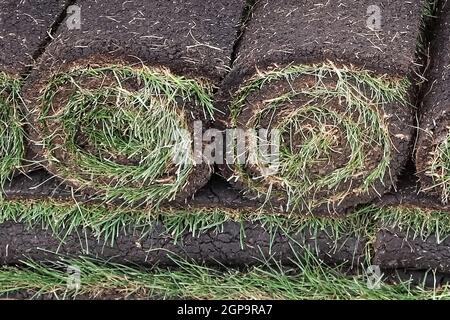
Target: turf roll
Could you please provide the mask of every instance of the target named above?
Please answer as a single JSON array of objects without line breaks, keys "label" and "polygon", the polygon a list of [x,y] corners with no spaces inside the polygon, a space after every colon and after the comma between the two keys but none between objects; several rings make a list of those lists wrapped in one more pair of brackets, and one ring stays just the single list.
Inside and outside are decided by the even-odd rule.
[{"label": "turf roll", "polygon": [[[226,178],[244,191],[246,195],[278,210],[286,211],[328,213],[341,212],[358,204],[370,202],[394,186],[411,149],[413,115],[410,74],[415,67],[415,59],[424,8],[424,1],[382,1],[378,8],[382,14],[381,30],[374,30],[369,22],[368,9],[373,7],[372,1],[302,1],[285,0],[271,1],[264,0],[256,3],[250,20],[241,39],[232,71],[226,80],[225,97],[229,107],[227,125],[232,128],[240,128],[249,132],[245,149],[235,146],[227,150],[228,167],[224,169]],[[260,136],[261,129],[270,131],[270,136]]]},{"label": "turf roll", "polygon": [[450,34],[450,5],[445,2],[440,12],[431,50],[430,66],[425,76],[428,80],[428,86],[425,91],[425,95],[419,111],[419,134],[416,149],[416,163],[417,173],[420,179],[421,189],[424,193],[439,197],[442,203],[447,204],[450,196],[450,119],[449,115],[450,107],[448,86],[450,79],[450,73],[448,66],[450,63],[450,48],[443,44],[448,42]]},{"label": "turf roll", "polygon": [[22,160],[24,156],[24,141],[21,117],[19,113],[20,97],[19,92],[23,75],[34,62],[34,57],[38,55],[42,47],[46,42],[47,34],[65,7],[67,1],[46,0],[42,1],[25,1],[5,0],[0,2],[0,122],[0,184],[2,185],[6,178],[10,177],[11,173],[22,164]]},{"label": "turf roll", "polygon": [[209,180],[212,165],[195,156],[193,135],[196,122],[201,121],[201,129],[206,130],[214,118],[213,91],[227,72],[244,4],[242,0],[226,1],[169,2],[165,1],[101,1],[81,0],[76,2],[81,17],[78,31],[62,26],[55,39],[48,47],[24,87],[24,95],[28,108],[28,119],[37,160],[49,171],[80,191],[107,200],[121,200],[128,204],[142,203],[153,204],[185,200]]},{"label": "turf roll", "polygon": [[174,266],[173,256],[209,265],[240,267],[251,265],[263,265],[269,258],[285,265],[292,265],[292,259],[303,258],[308,250],[329,265],[344,265],[348,268],[358,268],[364,261],[367,249],[368,231],[371,227],[371,210],[363,209],[348,217],[336,219],[308,217],[294,219],[283,216],[276,216],[271,213],[255,214],[251,211],[235,210],[226,210],[218,208],[200,209],[191,208],[183,210],[140,210],[108,207],[97,205],[81,205],[76,203],[48,201],[6,201],[1,204],[0,221],[0,265],[12,265],[19,264],[26,259],[37,261],[56,261],[62,256],[76,257],[82,255],[123,263],[150,266]]}]

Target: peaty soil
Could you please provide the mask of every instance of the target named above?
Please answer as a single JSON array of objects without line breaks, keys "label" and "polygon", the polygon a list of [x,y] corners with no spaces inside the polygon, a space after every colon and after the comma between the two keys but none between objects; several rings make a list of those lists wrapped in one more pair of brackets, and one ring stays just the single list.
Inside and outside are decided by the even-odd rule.
[{"label": "peaty soil", "polygon": [[34,60],[48,40],[48,34],[57,23],[58,19],[64,15],[65,9],[69,2],[68,0],[50,0],[28,1],[5,0],[0,2],[0,70],[8,73],[14,76],[18,76],[26,72],[28,67],[34,64]]},{"label": "peaty soil", "polygon": [[348,0],[331,1],[293,0],[261,0],[254,7],[252,17],[240,42],[235,63],[237,74],[255,73],[255,67],[263,69],[274,64],[281,65],[292,64],[310,64],[328,60],[341,64],[352,64],[363,68],[393,75],[407,75],[412,68],[415,58],[417,41],[420,31],[420,24],[424,1],[420,0],[408,1],[381,1],[377,3],[381,18],[381,28],[378,32],[368,28],[368,19],[373,15],[368,13],[369,7],[374,5],[373,1],[367,0],[355,2]]},{"label": "peaty soil", "polygon": [[374,264],[387,269],[398,269],[402,268],[410,270],[421,270],[434,269],[441,272],[450,273],[450,238],[444,240],[438,239],[435,234],[425,239],[420,236],[415,237],[397,228],[383,227],[377,234],[374,250],[375,249]]}]

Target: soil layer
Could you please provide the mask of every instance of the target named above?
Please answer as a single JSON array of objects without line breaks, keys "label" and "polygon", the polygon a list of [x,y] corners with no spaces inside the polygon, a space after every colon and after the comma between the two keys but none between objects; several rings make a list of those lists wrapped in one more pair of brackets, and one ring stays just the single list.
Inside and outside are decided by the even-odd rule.
[{"label": "soil layer", "polygon": [[355,65],[368,70],[397,75],[407,75],[412,68],[415,58],[417,41],[420,31],[420,23],[425,1],[420,0],[408,1],[379,1],[376,7],[371,0],[357,1],[331,1],[261,0],[255,5],[252,17],[241,40],[237,55],[237,73],[254,73],[256,67],[263,69],[273,65],[300,64],[309,64],[330,60],[339,64]]},{"label": "soil layer", "polygon": [[374,250],[375,249],[374,264],[387,269],[399,269],[403,268],[409,270],[423,270],[434,269],[441,272],[450,273],[450,239],[448,238],[439,242],[435,234],[423,239],[420,235],[416,237],[396,228],[391,228],[387,227],[380,230],[377,234]]}]

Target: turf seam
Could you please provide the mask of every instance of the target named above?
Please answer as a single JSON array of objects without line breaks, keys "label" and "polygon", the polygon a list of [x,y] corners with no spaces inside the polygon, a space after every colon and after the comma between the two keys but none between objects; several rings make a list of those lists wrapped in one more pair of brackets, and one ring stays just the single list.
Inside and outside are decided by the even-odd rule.
[{"label": "turf seam", "polygon": [[253,9],[255,5],[259,0],[245,0],[246,4],[242,13],[240,21],[240,27],[238,31],[237,32],[237,36],[235,41],[233,45],[229,67],[230,67],[230,69],[234,66],[235,62],[238,57],[239,47],[247,25],[251,19],[253,13]]},{"label": "turf seam", "polygon": [[[440,8],[445,0],[426,0],[425,11],[430,10],[432,12],[425,13],[422,17],[422,23],[421,33],[419,36],[419,42],[416,54],[416,61],[422,61],[421,65],[417,67],[418,71],[416,75],[418,79],[416,79],[414,86],[417,86],[419,90],[416,99],[417,103],[416,104],[414,122],[413,140],[414,142],[413,151],[410,155],[410,160],[414,165],[414,172],[412,173],[415,177],[417,170],[415,163],[417,142],[419,137],[419,116],[421,103],[428,90],[426,83],[428,81],[425,77],[426,72],[431,59],[429,51],[436,35],[435,32],[439,25],[441,18],[438,12],[438,8]],[[420,46],[425,46],[421,50]]]},{"label": "turf seam", "polygon": [[418,115],[420,128],[414,152],[418,176],[420,183],[420,191],[424,193],[439,196],[442,204],[447,204],[449,198],[448,157],[448,133],[445,128],[447,126],[445,117],[441,116],[441,109],[439,109],[439,104],[436,100],[443,91],[445,87],[445,83],[440,83],[439,79],[447,77],[445,70],[445,66],[441,65],[447,63],[444,50],[439,42],[445,37],[444,33],[449,31],[445,19],[448,19],[448,2],[443,0],[437,1],[436,8],[438,12],[436,19],[431,19],[435,24],[430,26],[429,37],[428,41],[433,52],[428,57],[429,63],[426,70],[426,76],[429,77],[428,84],[421,88],[421,96],[422,102],[418,111]]},{"label": "turf seam", "polygon": [[32,58],[34,63],[27,67],[24,72],[21,76],[24,80],[28,78],[35,66],[34,65],[35,62],[42,56],[46,49],[53,40],[55,35],[56,35],[59,28],[66,18],[68,13],[67,10],[70,6],[75,4],[78,0],[69,0],[66,4],[63,9],[51,25],[48,31],[46,36],[43,40],[39,46],[32,54]]}]

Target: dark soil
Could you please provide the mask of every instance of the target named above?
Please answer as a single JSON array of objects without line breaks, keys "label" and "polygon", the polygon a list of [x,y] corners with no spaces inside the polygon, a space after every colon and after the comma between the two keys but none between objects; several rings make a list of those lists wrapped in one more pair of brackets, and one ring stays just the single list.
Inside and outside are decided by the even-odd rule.
[{"label": "dark soil", "polygon": [[38,53],[46,42],[53,25],[64,12],[69,0],[47,0],[27,1],[5,0],[0,2],[0,70],[15,76],[19,76],[26,72],[28,67],[32,65]]},{"label": "dark soil", "polygon": [[[440,272],[446,273],[450,273],[450,237],[438,243],[436,235],[432,235],[425,239],[419,236],[414,238],[412,233],[408,234],[403,230],[386,226],[380,226],[374,246],[375,254],[373,263],[389,270],[405,269],[407,274],[413,270],[422,270],[435,269]],[[404,207],[417,208],[433,210],[439,210],[443,212],[450,212],[450,206],[441,204],[438,198],[430,194],[418,193],[419,187],[412,179],[409,183],[405,183],[397,192],[388,194],[382,198],[378,205],[385,206],[393,206],[400,205]],[[448,278],[444,282],[448,282]]]},{"label": "dark soil", "polygon": [[174,3],[162,0],[149,1],[142,0],[129,2],[120,0],[104,1],[80,0],[75,2],[81,9],[81,30],[69,30],[63,23],[59,29],[57,36],[47,48],[32,77],[31,83],[47,77],[56,70],[63,70],[64,66],[74,61],[85,60],[95,56],[115,57],[139,64],[167,66],[173,73],[193,77],[202,76],[217,82],[226,74],[235,41],[238,33],[240,20],[244,5],[244,0],[222,1],[203,0],[194,2],[180,2]]},{"label": "dark soil", "polygon": [[[445,1],[440,14],[436,34],[431,47],[430,65],[426,74],[428,81],[423,100],[421,106],[419,116],[419,128],[416,155],[416,161],[417,173],[423,188],[432,187],[435,183],[431,177],[426,173],[433,158],[433,153],[441,142],[442,142],[449,136],[450,120],[450,91],[448,90],[450,78],[450,47],[447,45],[450,37],[450,4]],[[442,189],[438,187],[427,192],[437,195],[441,193]]]},{"label": "dark soil", "polygon": [[450,241],[449,237],[439,244],[435,235],[430,236],[425,240],[420,237],[414,238],[403,231],[397,229],[387,228],[383,228],[378,232],[375,244],[375,251],[374,264],[379,265],[387,269],[397,269],[402,268],[410,270],[417,270],[435,269],[441,272],[450,273]]},{"label": "dark soil", "polygon": [[64,200],[65,199],[70,199],[74,194],[76,198],[82,200],[84,196],[75,192],[72,188],[68,186],[61,180],[42,169],[39,169],[26,174],[21,174],[14,177],[3,186],[3,192],[8,199],[47,199],[52,198]]}]

